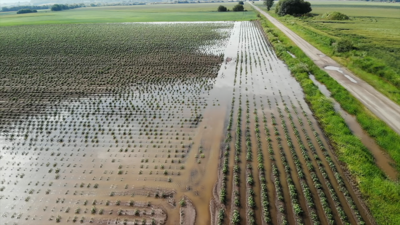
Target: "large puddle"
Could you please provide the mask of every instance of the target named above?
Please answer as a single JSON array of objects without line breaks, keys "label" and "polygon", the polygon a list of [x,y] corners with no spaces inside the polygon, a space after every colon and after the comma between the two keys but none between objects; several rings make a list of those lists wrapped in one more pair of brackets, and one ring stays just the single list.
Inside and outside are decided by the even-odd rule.
[{"label": "large puddle", "polygon": [[339,67],[331,66],[325,66],[327,67],[323,67],[325,68],[323,69],[336,71],[342,74],[349,80],[354,83],[358,83],[354,78],[349,75],[345,74],[342,70],[341,71]]}]

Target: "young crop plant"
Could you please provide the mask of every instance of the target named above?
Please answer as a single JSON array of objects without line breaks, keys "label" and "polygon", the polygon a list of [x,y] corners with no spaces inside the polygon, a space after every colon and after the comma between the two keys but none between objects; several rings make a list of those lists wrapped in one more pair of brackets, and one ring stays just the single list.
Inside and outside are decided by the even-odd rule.
[{"label": "young crop plant", "polygon": [[264,156],[261,143],[261,138],[260,133],[258,116],[256,114],[255,116],[255,133],[257,140],[257,159],[258,165],[259,179],[261,186],[261,190],[260,197],[261,195],[262,214],[263,212],[262,217],[265,223],[269,223],[271,222],[271,218],[269,209],[269,205],[267,183],[265,172],[264,163]]}]

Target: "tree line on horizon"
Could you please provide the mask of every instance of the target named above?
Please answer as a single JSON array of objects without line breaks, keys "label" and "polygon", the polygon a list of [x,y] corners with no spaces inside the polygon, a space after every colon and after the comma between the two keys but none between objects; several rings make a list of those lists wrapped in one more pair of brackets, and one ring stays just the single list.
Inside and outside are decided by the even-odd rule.
[{"label": "tree line on horizon", "polygon": [[[239,1],[237,5],[235,5],[232,9],[232,11],[236,12],[241,11],[245,11],[244,8],[244,3],[243,1]],[[217,12],[226,12],[230,10],[226,7],[222,5],[220,5],[217,10],[219,11]]]}]

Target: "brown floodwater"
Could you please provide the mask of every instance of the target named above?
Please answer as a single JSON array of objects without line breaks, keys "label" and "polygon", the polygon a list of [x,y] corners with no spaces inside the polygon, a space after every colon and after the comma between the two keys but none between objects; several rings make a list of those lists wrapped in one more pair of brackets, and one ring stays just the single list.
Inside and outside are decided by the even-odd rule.
[{"label": "brown floodwater", "polygon": [[[214,224],[216,215],[222,206],[225,210],[224,224],[230,224],[234,209],[239,211],[241,225],[254,218],[255,224],[282,224],[284,219],[290,224],[312,224],[316,222],[328,224],[326,208],[332,210],[332,219],[335,224],[344,224],[336,208],[342,209],[351,224],[359,223],[354,210],[359,211],[366,224],[373,224],[336,160],[330,147],[306,103],[301,87],[291,75],[287,67],[276,55],[257,22],[232,22],[229,29],[218,32],[230,32],[229,38],[220,42],[201,47],[198,52],[216,54],[224,47],[224,59],[216,78],[190,78],[164,84],[138,84],[119,94],[96,95],[83,98],[71,98],[48,107],[39,113],[30,113],[19,119],[7,121],[0,134],[1,159],[0,163],[1,179],[0,202],[3,206],[1,212],[3,224],[52,224],[59,219],[64,223],[80,223],[111,224],[135,223],[180,224],[179,203],[184,195],[192,202],[196,210],[196,224]],[[227,184],[227,201],[225,206],[219,203],[219,191],[212,191],[220,187],[221,166],[223,162],[222,147],[228,131],[233,138],[230,142],[229,169]],[[269,205],[266,209],[262,207],[259,163],[257,158],[256,115],[261,135],[260,144],[263,160]],[[235,148],[237,138],[241,139],[240,184],[237,188],[233,183]],[[325,156],[331,156],[338,172],[345,183],[340,185]],[[352,210],[340,188],[345,188],[357,206]],[[251,143],[252,160],[246,160],[246,133]],[[242,110],[240,127],[242,136],[236,136],[239,105]],[[308,203],[302,188],[302,183],[309,187],[312,199]],[[245,169],[251,164],[254,185],[247,185],[246,180],[250,170]],[[240,191],[240,208],[233,204],[234,190]],[[248,215],[251,210],[247,201],[252,194],[255,202],[254,215]],[[233,110],[231,132],[226,130],[231,110]],[[318,144],[314,131],[322,139],[323,150]],[[277,181],[273,176],[272,165],[278,168]],[[268,216],[271,222],[266,222],[263,214],[264,210],[269,212]],[[294,201],[303,213],[296,215]],[[321,193],[326,196],[326,207],[321,202]],[[317,177],[320,186],[310,178],[312,173]],[[281,189],[283,198],[278,200],[277,189]],[[287,138],[291,139],[294,151],[290,150]],[[304,145],[306,149],[304,157],[299,145]],[[300,171],[295,165],[295,157],[300,163]],[[270,143],[275,161],[271,162]],[[283,123],[289,130],[286,139]],[[299,141],[294,133],[294,129],[299,130]],[[311,218],[311,212],[316,212],[316,219]],[[265,127],[270,131],[269,141]],[[332,189],[328,189],[328,182],[332,185]],[[307,165],[311,165],[315,168],[310,170]],[[304,174],[304,179],[299,176],[300,172]],[[233,96],[236,102],[232,107]],[[309,208],[310,203],[316,206]]]},{"label": "brown floodwater", "polygon": [[[235,85],[236,98],[240,94],[242,102],[242,135],[246,127],[246,101],[249,100],[250,128],[251,132],[255,129],[253,110],[257,111],[259,119],[264,114],[267,119],[267,126],[270,131],[276,166],[279,172],[279,180],[283,195],[283,203],[285,210],[283,214],[276,211],[280,205],[276,199],[274,182],[271,173],[271,164],[266,141],[261,141],[264,157],[268,191],[268,196],[270,203],[269,211],[274,213],[271,217],[273,224],[279,224],[283,221],[279,217],[283,215],[290,224],[297,224],[296,219],[306,224],[312,224],[314,219],[311,219],[310,212],[316,212],[318,221],[322,224],[328,224],[326,215],[319,199],[321,195],[316,192],[318,188],[326,197],[328,205],[332,212],[332,219],[338,224],[344,223],[336,209],[338,207],[344,211],[346,220],[353,224],[358,221],[343,194],[339,189],[336,179],[325,158],[324,150],[320,149],[313,131],[317,131],[320,137],[324,137],[315,120],[313,119],[312,128],[308,125],[307,120],[304,116],[299,114],[303,121],[305,132],[309,136],[305,137],[289,103],[293,102],[299,108],[299,104],[305,109],[308,116],[312,118],[312,114],[303,98],[302,90],[297,82],[291,75],[284,63],[277,58],[264,36],[257,28],[257,24],[243,23],[241,29],[241,36],[239,52],[238,76]],[[284,109],[286,104],[299,130],[302,144],[309,150],[308,139],[309,137],[315,151],[307,150],[308,161],[313,165],[320,187],[314,187],[315,183],[310,179],[311,173],[307,168],[307,164],[300,150],[299,143],[292,132],[292,127]],[[243,181],[246,177],[244,172],[246,164],[244,136],[242,136],[241,171],[241,206],[240,211],[241,221],[248,220],[246,199],[244,195],[249,187]],[[305,175],[305,179],[300,179],[294,164],[294,160],[285,139],[277,107],[281,109],[284,115],[283,119],[288,129],[297,157],[301,164],[300,168]],[[274,127],[272,123],[271,113],[273,113],[277,122],[276,126],[281,138],[282,149],[285,153],[289,173],[286,173],[279,152],[278,142],[274,133]],[[348,190],[365,222],[370,225],[369,218],[360,204],[351,187],[346,181],[343,187]],[[304,203],[305,197],[300,183],[304,183],[309,186],[312,198],[313,209],[308,209],[308,203]],[[298,201],[299,205],[306,214],[302,216],[295,216],[292,202],[294,198]],[[290,196],[287,179],[290,175],[298,197]],[[264,223],[259,221],[258,216],[263,222],[263,217],[257,214],[261,212],[259,200],[256,200],[256,218],[257,223]],[[256,145],[255,138],[253,133],[251,137],[252,144],[253,160],[255,159]],[[252,189],[257,193],[260,189],[260,184],[256,182]],[[313,151],[321,158],[321,164],[314,158]],[[254,160],[253,162],[253,176],[257,174]],[[323,141],[324,149],[331,149],[327,143]],[[233,125],[237,123],[237,112],[235,112]],[[326,184],[328,180],[333,188],[330,190]],[[337,169],[343,179],[347,179],[341,171]],[[226,214],[232,217],[232,212]],[[231,143],[235,143],[234,137]],[[338,163],[335,168],[339,168]],[[322,175],[326,173],[326,178]]]},{"label": "brown floodwater", "polygon": [[[84,223],[142,223],[145,219],[147,224],[154,223],[179,224],[179,201],[185,194],[194,204],[198,213],[197,224],[209,224],[211,191],[216,179],[219,149],[223,136],[224,122],[228,107],[226,99],[231,97],[233,78],[229,78],[236,61],[232,61],[221,66],[217,79],[203,78],[190,78],[163,85],[150,83],[134,85],[131,89],[116,95],[112,94],[96,95],[80,98],[71,98],[50,106],[36,114],[32,112],[18,120],[11,120],[8,125],[12,129],[3,129],[0,138],[2,160],[0,164],[2,181],[1,203],[5,206],[2,210],[3,224],[47,224],[59,219],[64,223],[71,223],[75,220]],[[221,54],[216,48],[227,49],[227,45],[235,42],[234,34],[230,39],[199,48],[200,53]],[[228,22],[228,29],[220,32],[229,32],[233,33],[234,22]]]}]

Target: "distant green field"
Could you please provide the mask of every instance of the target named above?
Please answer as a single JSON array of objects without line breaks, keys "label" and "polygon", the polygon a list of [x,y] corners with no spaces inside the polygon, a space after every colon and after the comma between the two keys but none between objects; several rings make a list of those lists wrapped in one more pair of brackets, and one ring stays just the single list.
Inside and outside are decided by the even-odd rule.
[{"label": "distant green field", "polygon": [[0,26],[26,25],[31,24],[55,24],[78,23],[100,23],[123,22],[147,22],[170,21],[239,21],[256,19],[256,15],[251,7],[246,4],[245,8],[248,12],[217,12],[217,7],[222,4],[226,6],[230,10],[237,3],[200,3],[198,4],[171,4],[149,5],[127,6],[99,7],[95,7],[81,8],[57,12],[53,12],[48,10],[40,10],[34,14],[16,14],[16,12],[0,12]]},{"label": "distant green field", "polygon": [[359,1],[355,2],[347,1],[348,2],[339,1],[341,2],[333,1],[309,1],[312,5],[312,13],[321,14],[331,11],[339,11],[347,15],[357,17],[379,17],[396,18],[400,18],[400,3],[395,3],[373,2],[363,2]]},{"label": "distant green field", "polygon": [[[294,31],[326,54],[331,56],[341,63],[349,68],[356,74],[394,101],[400,104],[400,65],[399,61],[400,57],[400,3],[394,3],[362,2],[324,1],[311,1],[312,7],[312,14],[317,15],[312,18],[297,18],[289,16],[279,17],[274,13],[274,7],[269,13],[284,23]],[[353,51],[341,54],[334,51],[335,42],[342,39],[348,39],[352,41],[355,48]],[[329,21],[319,18],[322,14],[334,11],[340,12],[350,16],[350,20],[344,21]],[[262,6],[261,2],[255,5]]]}]

